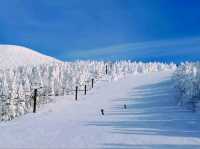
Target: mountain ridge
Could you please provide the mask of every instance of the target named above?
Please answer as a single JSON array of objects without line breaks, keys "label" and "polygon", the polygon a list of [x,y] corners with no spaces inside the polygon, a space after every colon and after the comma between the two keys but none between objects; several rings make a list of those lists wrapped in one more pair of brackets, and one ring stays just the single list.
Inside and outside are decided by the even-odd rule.
[{"label": "mountain ridge", "polygon": [[49,56],[43,54],[29,48],[27,48],[23,46],[16,45],[0,44],[0,69],[4,69],[13,68],[20,66],[35,65],[47,63],[56,62],[61,62],[61,61]]}]

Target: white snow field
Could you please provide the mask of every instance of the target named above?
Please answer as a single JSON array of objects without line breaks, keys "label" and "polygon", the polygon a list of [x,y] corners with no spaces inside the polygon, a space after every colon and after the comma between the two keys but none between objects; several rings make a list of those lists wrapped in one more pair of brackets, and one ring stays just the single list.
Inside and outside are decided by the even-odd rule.
[{"label": "white snow field", "polygon": [[22,46],[12,45],[0,45],[0,69],[5,69],[10,68],[27,65],[34,65],[47,63],[52,62],[58,62],[60,61],[53,58],[39,53],[28,48]]},{"label": "white snow field", "polygon": [[[30,113],[18,118],[11,121],[0,123],[0,148],[107,148],[116,149],[120,148],[129,149],[194,149],[200,149],[200,116],[198,112],[194,113],[188,110],[188,111],[177,105],[174,95],[173,85],[171,81],[172,71],[166,71],[162,72],[155,72],[143,74],[129,75],[125,78],[121,80],[113,82],[108,82],[102,81],[97,83],[94,88],[85,95],[80,95],[76,102],[73,95],[69,95],[62,97],[55,97],[54,103],[45,104],[36,114]],[[100,109],[104,109],[105,115],[101,115]],[[127,109],[124,109],[124,104],[127,104]]]}]

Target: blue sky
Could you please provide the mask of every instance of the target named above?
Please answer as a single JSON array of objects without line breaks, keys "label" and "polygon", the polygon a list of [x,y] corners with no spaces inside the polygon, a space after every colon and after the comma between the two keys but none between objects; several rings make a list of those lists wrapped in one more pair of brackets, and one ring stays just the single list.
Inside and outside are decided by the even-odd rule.
[{"label": "blue sky", "polygon": [[115,60],[121,59],[144,60],[178,61],[187,60],[198,60],[200,53],[200,0],[0,0],[0,44],[9,44],[22,45],[63,60],[88,59],[110,59]]}]

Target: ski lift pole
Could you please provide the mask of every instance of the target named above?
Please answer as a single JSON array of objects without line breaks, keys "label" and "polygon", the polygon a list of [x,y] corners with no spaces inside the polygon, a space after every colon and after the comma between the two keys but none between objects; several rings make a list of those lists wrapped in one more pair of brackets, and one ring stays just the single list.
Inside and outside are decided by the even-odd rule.
[{"label": "ski lift pole", "polygon": [[85,96],[87,91],[87,86],[85,84],[84,91]]},{"label": "ski lift pole", "polygon": [[37,89],[34,89],[34,94],[33,98],[34,102],[33,107],[33,113],[36,113],[36,109],[37,101]]},{"label": "ski lift pole", "polygon": [[94,86],[94,79],[92,79],[92,89]]},{"label": "ski lift pole", "polygon": [[77,100],[78,96],[78,86],[76,86],[75,93],[75,100]]}]

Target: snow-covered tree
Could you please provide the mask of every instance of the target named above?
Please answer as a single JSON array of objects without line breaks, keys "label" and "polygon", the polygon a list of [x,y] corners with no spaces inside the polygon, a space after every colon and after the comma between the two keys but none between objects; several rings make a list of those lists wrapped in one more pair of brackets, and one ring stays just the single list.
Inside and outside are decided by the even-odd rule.
[{"label": "snow-covered tree", "polygon": [[[94,77],[95,81],[102,80],[112,81],[113,80],[118,80],[125,77],[128,74],[132,74],[152,72],[161,71],[171,69],[175,69],[176,67],[173,63],[169,64],[159,63],[148,63],[125,61],[110,62],[98,61],[78,61],[74,62],[67,62],[63,63],[59,62],[55,62],[47,64],[23,66],[12,69],[0,70],[0,120],[9,120],[15,117],[31,111],[33,107],[33,99],[32,97],[34,88],[38,88],[38,98],[37,96],[38,105],[49,102],[51,98],[47,96],[54,96],[74,93],[75,86],[79,86],[80,89],[83,89],[85,84],[89,90],[91,87],[91,81]],[[196,91],[195,94],[198,94],[199,85],[195,83],[199,80],[199,73],[198,69],[193,68],[193,73],[196,77],[193,78],[192,85]],[[106,65],[108,69],[108,73],[106,76]],[[177,75],[181,75],[177,73]]]}]

